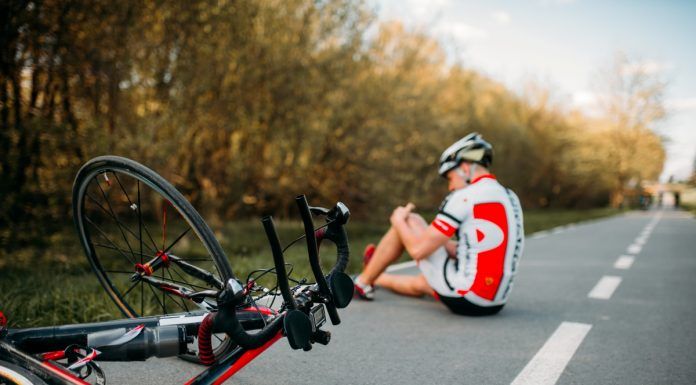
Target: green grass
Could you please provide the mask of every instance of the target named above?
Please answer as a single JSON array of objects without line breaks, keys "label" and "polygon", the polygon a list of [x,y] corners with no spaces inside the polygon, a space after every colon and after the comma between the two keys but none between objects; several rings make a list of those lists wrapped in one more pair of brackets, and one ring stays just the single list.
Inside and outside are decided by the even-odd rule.
[{"label": "green grass", "polygon": [[[0,308],[9,319],[11,327],[25,327],[108,320],[121,317],[120,312],[107,296],[90,269],[73,228],[65,225],[64,230],[45,236],[38,242],[24,242],[22,246],[11,250],[7,247],[0,249]],[[239,278],[244,279],[250,270],[272,266],[272,257],[260,221],[240,221],[228,224],[216,231],[235,273]],[[598,218],[616,214],[618,210],[606,209],[587,210],[525,211],[525,230],[527,234],[569,223]],[[348,225],[348,233],[353,257],[349,266],[349,272],[356,272],[360,270],[362,249],[369,243],[377,242],[387,227],[387,220],[382,224],[374,224],[353,222]],[[294,266],[293,277],[311,277],[303,240],[286,252],[286,260]],[[285,245],[303,233],[300,222],[276,222],[281,243]],[[322,246],[322,265],[326,268],[332,265],[335,248]],[[401,259],[408,259],[406,255]]]},{"label": "green grass", "polygon": [[696,188],[693,187],[686,189],[682,195],[681,200],[682,208],[690,212],[694,215],[696,215]]},{"label": "green grass", "polygon": [[692,203],[686,203],[682,205],[682,209],[683,209],[690,212],[692,215],[696,216],[696,204]]},{"label": "green grass", "polygon": [[621,212],[620,210],[611,208],[597,208],[599,209],[576,210],[531,210],[524,212],[525,232],[528,236],[536,232],[549,229],[571,223],[601,218],[617,214]]}]

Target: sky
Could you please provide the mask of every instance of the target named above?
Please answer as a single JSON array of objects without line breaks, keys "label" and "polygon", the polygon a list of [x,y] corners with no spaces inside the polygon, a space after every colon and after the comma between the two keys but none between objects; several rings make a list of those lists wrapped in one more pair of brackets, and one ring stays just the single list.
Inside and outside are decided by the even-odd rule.
[{"label": "sky", "polygon": [[696,24],[696,1],[590,0],[529,0],[525,1],[487,0],[372,0],[367,3],[377,12],[380,20],[400,20],[409,28],[425,31],[443,43],[451,60],[477,70],[519,92],[530,79],[552,87],[562,100],[591,114],[596,95],[598,73],[610,67],[616,54],[622,52],[645,69],[667,82],[665,101],[669,116],[655,127],[656,132],[666,139],[667,158],[661,178],[687,179],[692,171],[696,156]]}]

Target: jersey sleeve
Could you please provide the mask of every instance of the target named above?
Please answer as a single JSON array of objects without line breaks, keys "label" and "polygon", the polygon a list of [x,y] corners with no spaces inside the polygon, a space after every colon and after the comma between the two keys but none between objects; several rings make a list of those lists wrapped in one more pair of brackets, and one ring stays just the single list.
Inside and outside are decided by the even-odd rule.
[{"label": "jersey sleeve", "polygon": [[462,223],[466,215],[466,199],[456,191],[447,196],[440,206],[438,213],[430,226],[432,226],[443,234],[448,237],[452,237],[455,233]]}]

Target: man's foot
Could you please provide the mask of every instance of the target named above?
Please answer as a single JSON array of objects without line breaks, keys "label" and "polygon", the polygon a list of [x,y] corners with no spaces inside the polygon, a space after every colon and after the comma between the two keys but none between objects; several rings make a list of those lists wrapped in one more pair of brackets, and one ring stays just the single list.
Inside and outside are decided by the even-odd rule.
[{"label": "man's foot", "polygon": [[354,280],[354,284],[355,290],[354,292],[357,297],[361,299],[370,301],[374,300],[374,287],[371,285],[365,284],[360,281],[357,276]]},{"label": "man's foot", "polygon": [[375,252],[376,248],[377,247],[373,244],[371,243],[366,246],[366,247],[363,254],[363,268],[366,267],[371,260]]}]

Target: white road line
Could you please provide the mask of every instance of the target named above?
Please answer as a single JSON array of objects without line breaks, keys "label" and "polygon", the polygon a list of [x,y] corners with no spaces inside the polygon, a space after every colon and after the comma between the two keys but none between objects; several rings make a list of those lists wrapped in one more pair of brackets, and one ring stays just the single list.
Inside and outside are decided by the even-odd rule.
[{"label": "white road line", "polygon": [[638,244],[631,244],[627,249],[627,253],[631,254],[636,255],[640,253],[642,249],[642,246]]},{"label": "white road line", "polygon": [[391,272],[405,269],[413,267],[417,266],[416,265],[416,261],[409,261],[405,262],[391,265],[387,267],[386,272]]},{"label": "white road line", "polygon": [[635,259],[635,257],[627,255],[621,255],[617,260],[614,265],[614,268],[618,269],[622,269],[624,270],[629,269],[632,265]]},{"label": "white road line", "polygon": [[552,385],[556,383],[570,360],[590,330],[593,325],[570,322],[563,322],[549,338],[528,364],[524,368],[513,381],[510,385]]},{"label": "white road line", "polygon": [[589,298],[599,299],[603,299],[607,300],[611,298],[612,295],[621,282],[623,278],[616,276],[603,276],[595,286],[588,294]]}]

